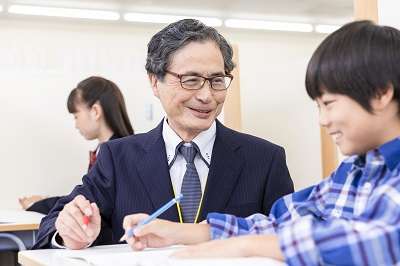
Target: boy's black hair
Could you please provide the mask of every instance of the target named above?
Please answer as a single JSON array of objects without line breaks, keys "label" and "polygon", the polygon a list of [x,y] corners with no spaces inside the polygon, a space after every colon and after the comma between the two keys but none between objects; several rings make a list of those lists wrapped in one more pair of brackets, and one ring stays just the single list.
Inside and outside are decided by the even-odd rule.
[{"label": "boy's black hair", "polygon": [[385,92],[391,84],[394,89],[394,100],[400,103],[400,31],[392,27],[377,25],[370,21],[365,20],[349,23],[343,26],[339,29],[331,34],[322,42],[314,53],[308,65],[306,76],[306,89],[309,96],[314,100],[322,95],[325,91],[331,93],[343,94],[351,98],[361,105],[368,112],[372,111],[370,103],[373,98],[380,95]]},{"label": "boy's black hair", "polygon": [[92,76],[78,83],[77,87],[70,92],[67,102],[67,108],[70,113],[75,113],[77,104],[82,103],[86,105],[90,108],[96,103],[98,102],[102,108],[106,123],[111,129],[114,135],[118,138],[134,134],[134,131],[128,116],[123,95],[117,85],[113,82],[104,78],[96,76]]}]

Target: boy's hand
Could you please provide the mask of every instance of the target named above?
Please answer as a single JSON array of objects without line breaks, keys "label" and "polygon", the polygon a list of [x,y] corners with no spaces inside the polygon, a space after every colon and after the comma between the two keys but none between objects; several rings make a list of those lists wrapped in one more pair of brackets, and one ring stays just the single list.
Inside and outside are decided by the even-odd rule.
[{"label": "boy's hand", "polygon": [[[148,247],[163,247],[178,244],[189,244],[198,243],[209,239],[208,225],[206,224],[201,225],[197,224],[181,224],[160,219],[156,219],[151,222],[138,228],[134,232],[134,237],[128,238],[127,242],[133,250],[142,250]],[[137,224],[148,216],[147,214],[135,214],[133,215],[129,215],[124,218],[123,226],[125,231],[138,225]]]},{"label": "boy's hand", "polygon": [[243,239],[238,237],[234,237],[234,238],[222,240],[216,240],[196,245],[191,246],[178,251],[172,254],[172,257],[179,258],[196,258],[219,257],[242,257],[246,256],[244,247],[247,243],[246,239]]},{"label": "boy's hand", "polygon": [[[165,220],[155,219],[155,220],[134,230],[134,237],[131,237],[126,240],[133,250],[142,250],[147,247],[163,247],[172,245],[179,242],[179,240],[174,232],[179,228],[179,224],[171,222]],[[127,231],[128,229],[136,227],[139,222],[145,219],[149,215],[145,214],[135,214],[131,215],[125,216],[123,223],[123,228]]]},{"label": "boy's hand", "polygon": [[[101,227],[101,219],[99,209],[95,203],[90,203],[83,195],[77,195],[72,201],[65,205],[63,209],[59,214],[56,221],[55,226],[60,236],[63,240],[63,245],[71,249],[80,249],[84,248],[98,237]],[[84,219],[84,216],[90,217],[89,219]],[[86,225],[84,220],[88,222]]]},{"label": "boy's hand", "polygon": [[284,260],[282,253],[280,249],[277,237],[273,235],[251,235],[247,236],[234,237],[229,239],[220,240],[216,240],[201,244],[192,246],[178,251],[172,254],[172,257],[179,258],[191,258],[224,257],[239,257],[260,256],[272,258],[278,260]]}]

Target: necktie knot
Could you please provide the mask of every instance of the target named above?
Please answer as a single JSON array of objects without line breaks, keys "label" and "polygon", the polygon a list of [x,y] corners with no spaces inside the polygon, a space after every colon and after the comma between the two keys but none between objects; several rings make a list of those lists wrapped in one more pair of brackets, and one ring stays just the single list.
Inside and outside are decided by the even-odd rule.
[{"label": "necktie knot", "polygon": [[193,163],[194,161],[194,159],[197,153],[197,149],[195,148],[194,143],[191,143],[191,146],[188,146],[182,145],[179,147],[179,151],[182,155],[188,164],[189,163]]}]

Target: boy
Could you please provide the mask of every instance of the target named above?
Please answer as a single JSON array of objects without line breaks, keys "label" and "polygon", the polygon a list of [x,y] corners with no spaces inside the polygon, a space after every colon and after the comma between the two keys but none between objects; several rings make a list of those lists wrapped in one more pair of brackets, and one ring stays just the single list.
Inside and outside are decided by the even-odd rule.
[{"label": "boy", "polygon": [[[394,265],[400,263],[400,164],[400,113],[399,109],[400,97],[400,32],[394,28],[375,25],[369,21],[360,21],[347,24],[326,38],[314,53],[308,66],[306,78],[306,87],[308,95],[317,102],[320,113],[320,125],[326,128],[343,154],[348,156],[331,176],[317,185],[286,196],[276,201],[268,217],[258,213],[246,218],[239,218],[231,215],[212,213],[208,215],[206,224],[193,225],[189,224],[181,225],[161,220],[157,220],[140,228],[128,242],[134,249],[163,246],[173,244],[194,244],[214,239],[223,239],[191,247],[176,254],[181,257],[228,256],[265,256],[285,261],[290,265]],[[125,217],[124,229],[135,226],[145,215],[139,214]]]}]

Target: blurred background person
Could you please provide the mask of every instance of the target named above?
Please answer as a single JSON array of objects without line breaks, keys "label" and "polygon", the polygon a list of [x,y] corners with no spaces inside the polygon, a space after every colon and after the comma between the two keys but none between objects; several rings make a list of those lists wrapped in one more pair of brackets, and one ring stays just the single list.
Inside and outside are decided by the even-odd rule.
[{"label": "blurred background person", "polygon": [[[89,157],[88,172],[94,164],[102,143],[107,141],[135,134],[128,116],[123,95],[117,85],[113,82],[107,79],[96,76],[92,76],[80,82],[70,93],[67,102],[67,106],[69,113],[73,114],[75,121],[75,126],[83,137],[88,140],[98,140],[98,144],[95,150],[89,152]],[[59,196],[51,197],[40,195],[33,195],[19,198],[19,203],[24,210],[38,212],[43,214],[47,214],[55,204],[60,197]]]}]

